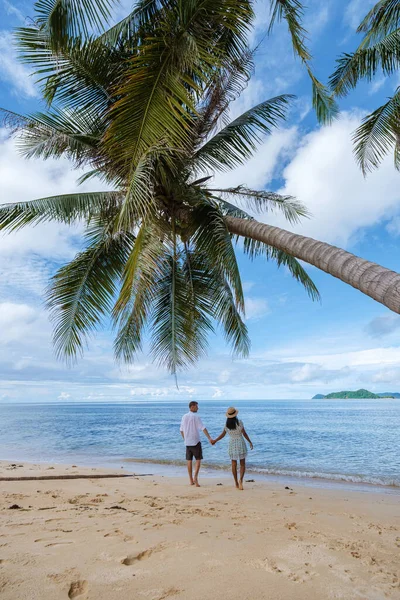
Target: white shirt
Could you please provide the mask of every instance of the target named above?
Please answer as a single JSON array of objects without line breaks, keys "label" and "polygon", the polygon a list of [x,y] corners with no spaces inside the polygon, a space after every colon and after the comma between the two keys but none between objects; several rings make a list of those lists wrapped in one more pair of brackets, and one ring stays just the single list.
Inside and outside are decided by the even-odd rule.
[{"label": "white shirt", "polygon": [[184,441],[186,446],[193,446],[197,445],[200,441],[200,431],[203,431],[205,428],[201,419],[196,413],[190,411],[183,416],[181,422],[180,430],[184,435]]}]

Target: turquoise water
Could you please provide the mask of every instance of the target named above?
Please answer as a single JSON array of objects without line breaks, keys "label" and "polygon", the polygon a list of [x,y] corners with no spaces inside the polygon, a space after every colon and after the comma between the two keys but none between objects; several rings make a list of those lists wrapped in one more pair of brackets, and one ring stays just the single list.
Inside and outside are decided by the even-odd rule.
[{"label": "turquoise water", "polygon": [[[254,451],[248,454],[248,466],[261,473],[300,477],[311,477],[385,485],[400,486],[400,400],[357,400],[311,401],[249,401],[232,403],[240,409],[240,416],[254,444]],[[108,403],[0,404],[0,459],[63,462],[79,461],[83,464],[105,464],[111,461],[123,463],[126,459],[143,459],[178,464],[184,459],[184,448],[179,432],[180,418],[187,409],[186,403],[148,402]],[[215,437],[223,430],[226,402],[200,402],[200,414],[211,435]],[[226,438],[212,448],[204,437],[203,445],[205,462],[216,467],[228,466]]]}]

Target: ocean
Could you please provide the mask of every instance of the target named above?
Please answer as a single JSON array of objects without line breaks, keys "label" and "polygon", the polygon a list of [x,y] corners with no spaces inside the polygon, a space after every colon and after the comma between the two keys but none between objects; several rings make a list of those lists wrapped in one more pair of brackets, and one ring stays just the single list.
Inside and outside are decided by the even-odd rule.
[{"label": "ocean", "polygon": [[[376,486],[400,486],[400,400],[333,400],[285,401],[262,400],[230,402],[241,410],[239,414],[254,445],[254,450],[248,454],[248,469],[265,475],[372,484]],[[182,414],[187,411],[187,402],[150,402],[145,400],[126,403],[0,403],[0,459],[16,461],[75,463],[83,465],[121,465],[134,471],[135,461],[162,463],[177,468],[184,465],[184,446],[178,429]],[[224,427],[227,401],[204,401],[199,403],[199,413],[212,437],[217,437]],[[204,463],[213,469],[229,468],[226,437],[213,448],[204,436],[203,443]]]}]

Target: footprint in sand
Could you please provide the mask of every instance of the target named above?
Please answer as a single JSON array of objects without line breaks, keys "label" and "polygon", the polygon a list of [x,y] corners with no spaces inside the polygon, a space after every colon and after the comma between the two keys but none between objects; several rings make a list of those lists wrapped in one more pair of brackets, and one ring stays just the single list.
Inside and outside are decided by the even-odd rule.
[{"label": "footprint in sand", "polygon": [[81,581],[76,581],[71,583],[68,594],[68,596],[71,600],[74,599],[79,599],[83,600],[83,598],[87,595],[88,589],[88,582],[85,580],[79,580]]},{"label": "footprint in sand", "polygon": [[151,556],[153,553],[162,551],[164,549],[162,545],[160,545],[153,548],[140,552],[137,554],[133,555],[129,555],[124,559],[120,563],[127,566],[130,566],[136,562],[138,562]]}]

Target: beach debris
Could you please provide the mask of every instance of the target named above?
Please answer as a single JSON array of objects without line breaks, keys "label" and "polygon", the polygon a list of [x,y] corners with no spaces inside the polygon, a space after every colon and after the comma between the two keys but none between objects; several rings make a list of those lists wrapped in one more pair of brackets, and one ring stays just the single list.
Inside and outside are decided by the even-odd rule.
[{"label": "beach debris", "polygon": [[23,508],[17,504],[12,504],[14,505],[9,506],[9,509],[14,510],[20,510]]},{"label": "beach debris", "polygon": [[256,481],[253,479],[244,480],[247,482],[245,483],[251,483]]},{"label": "beach debris", "polygon": [[293,492],[293,489],[287,486],[286,485],[284,489],[288,490],[292,490]]},{"label": "beach debris", "polygon": [[122,510],[126,511],[127,509],[119,505],[114,505],[110,507],[105,507],[108,509],[113,509]]},{"label": "beach debris", "polygon": [[221,486],[224,484],[221,483],[217,483],[217,486]]}]

